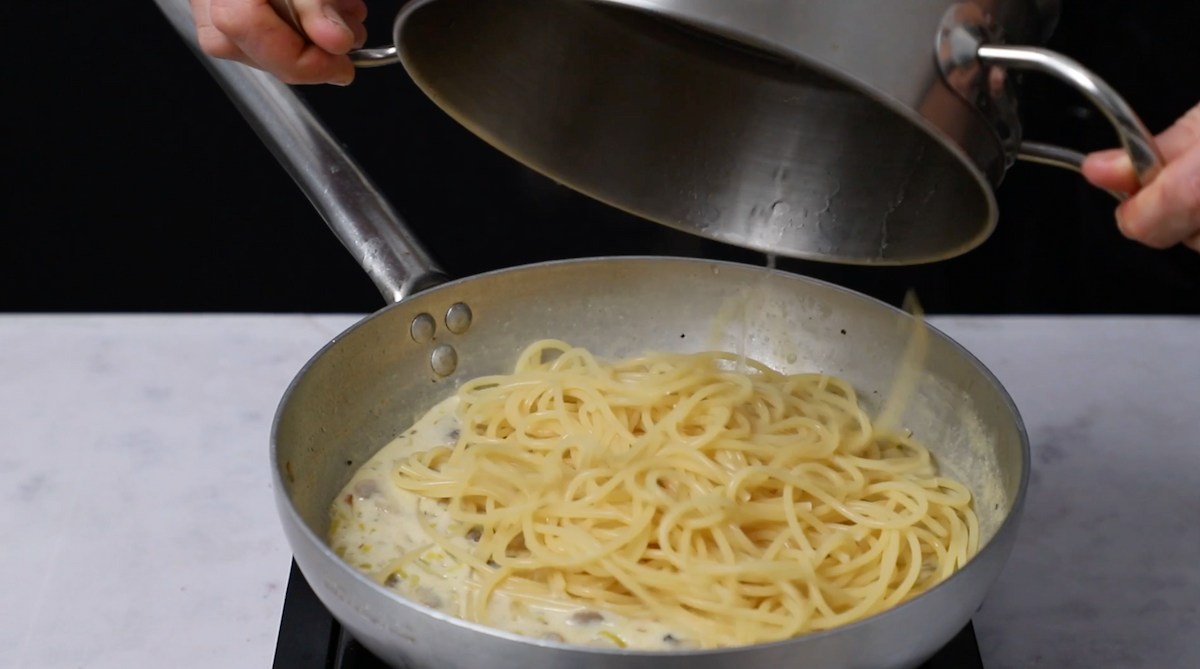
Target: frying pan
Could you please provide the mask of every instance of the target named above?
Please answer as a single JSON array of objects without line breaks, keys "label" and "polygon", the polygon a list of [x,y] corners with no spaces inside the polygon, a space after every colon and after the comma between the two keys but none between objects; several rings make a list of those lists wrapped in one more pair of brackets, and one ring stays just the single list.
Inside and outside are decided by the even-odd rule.
[{"label": "frying pan", "polygon": [[[465,379],[510,369],[520,349],[535,339],[554,336],[589,348],[600,356],[624,356],[650,350],[740,349],[783,371],[815,370],[841,375],[856,387],[874,413],[897,379],[916,321],[882,302],[827,283],[754,266],[669,257],[616,257],[541,263],[452,280],[446,278],[367,178],[292,91],[269,75],[234,63],[200,57],[375,282],[389,304],[338,335],[304,364],[281,400],[271,432],[271,473],[281,522],[299,568],[325,606],[360,643],[392,666],[416,669],[639,668],[780,667],[901,668],[916,667],[954,636],[977,609],[1010,553],[1027,486],[1030,450],[1020,414],[1001,385],[977,359],[942,333],[930,328],[923,362],[910,378],[914,392],[900,420],[928,445],[944,469],[972,487],[981,523],[981,550],[963,569],[927,592],[895,608],[853,624],[783,642],[717,650],[656,652],[580,647],[521,637],[456,619],[400,597],[345,564],[324,544],[329,504],[357,467]],[[184,36],[192,35],[186,7],[175,0],[157,0]]]}]

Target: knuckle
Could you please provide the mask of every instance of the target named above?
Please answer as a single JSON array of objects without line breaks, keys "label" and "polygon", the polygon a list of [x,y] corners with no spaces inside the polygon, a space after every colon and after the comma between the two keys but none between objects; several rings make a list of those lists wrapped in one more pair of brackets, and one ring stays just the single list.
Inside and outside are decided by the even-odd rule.
[{"label": "knuckle", "polygon": [[202,29],[198,31],[198,44],[202,52],[209,56],[216,58],[227,59],[236,57],[239,53],[237,47],[222,34],[214,30],[208,29]]},{"label": "knuckle", "polygon": [[1131,240],[1151,247],[1155,247],[1155,239],[1152,226],[1146,225],[1144,219],[1132,214],[1128,214],[1118,220],[1118,227],[1123,236]]},{"label": "knuckle", "polygon": [[224,35],[235,37],[245,31],[248,18],[241,5],[237,3],[230,4],[214,2],[210,7],[209,20],[215,30]]}]

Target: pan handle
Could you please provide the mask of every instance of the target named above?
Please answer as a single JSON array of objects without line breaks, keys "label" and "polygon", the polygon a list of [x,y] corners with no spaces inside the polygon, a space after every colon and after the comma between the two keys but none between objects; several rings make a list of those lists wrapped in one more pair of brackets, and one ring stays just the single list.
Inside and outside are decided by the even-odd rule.
[{"label": "pan handle", "polygon": [[[351,51],[347,54],[355,66],[359,68],[367,68],[393,64],[399,62],[398,49],[393,45],[388,47],[359,49]],[[279,16],[289,23],[299,34],[307,39],[307,35],[301,24],[298,13],[292,0],[268,0],[271,6]]]},{"label": "pan handle", "polygon": [[444,282],[447,278],[373,183],[315,116],[310,109],[288,86],[269,74],[235,62],[211,58],[200,52],[187,0],[154,0],[162,11],[233,101],[255,131],[304,192],[341,242],[355,257],[387,301],[396,302],[414,293]]}]

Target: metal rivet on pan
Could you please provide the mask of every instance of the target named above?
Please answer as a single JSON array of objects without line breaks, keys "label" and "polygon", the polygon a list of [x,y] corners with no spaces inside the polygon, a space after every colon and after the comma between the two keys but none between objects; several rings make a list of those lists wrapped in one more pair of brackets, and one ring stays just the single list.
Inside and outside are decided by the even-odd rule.
[{"label": "metal rivet on pan", "polygon": [[472,318],[472,313],[469,307],[464,303],[456,303],[449,308],[446,314],[445,323],[449,331],[455,334],[460,334],[466,331],[470,327]]},{"label": "metal rivet on pan", "polygon": [[431,357],[431,366],[434,372],[440,376],[447,376],[455,371],[457,364],[457,352],[453,347],[447,344],[438,345],[432,352]]},{"label": "metal rivet on pan", "polygon": [[418,343],[425,343],[432,340],[436,330],[436,321],[429,313],[422,313],[413,318],[410,327],[410,333],[414,341]]}]

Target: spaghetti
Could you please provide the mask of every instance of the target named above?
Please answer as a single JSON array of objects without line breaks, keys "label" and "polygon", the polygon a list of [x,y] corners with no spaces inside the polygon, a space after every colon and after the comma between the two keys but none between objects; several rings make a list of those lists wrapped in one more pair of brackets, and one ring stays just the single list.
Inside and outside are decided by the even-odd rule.
[{"label": "spaghetti", "polygon": [[[388,463],[387,487],[414,496],[417,531],[385,563],[359,564],[382,581],[416,583],[409,573],[418,559],[427,573],[461,572],[464,586],[455,614],[472,621],[503,627],[507,616],[495,613],[494,602],[504,600],[509,617],[523,607],[594,611],[640,626],[652,623],[697,647],[737,646],[778,640],[840,626],[892,607],[938,583],[966,563],[977,549],[978,525],[968,488],[937,473],[930,451],[907,435],[876,430],[849,383],[826,374],[781,374],[752,359],[725,353],[657,353],[611,363],[600,362],[588,351],[558,340],[541,340],[523,350],[512,373],[466,381],[454,399],[455,428],[442,445],[410,450]],[[335,508],[334,541],[349,512]],[[362,549],[343,539],[338,552]],[[622,637],[617,645],[641,645]]]}]

